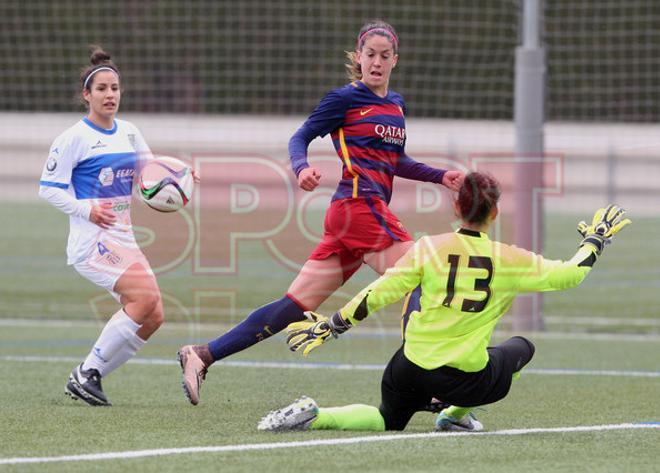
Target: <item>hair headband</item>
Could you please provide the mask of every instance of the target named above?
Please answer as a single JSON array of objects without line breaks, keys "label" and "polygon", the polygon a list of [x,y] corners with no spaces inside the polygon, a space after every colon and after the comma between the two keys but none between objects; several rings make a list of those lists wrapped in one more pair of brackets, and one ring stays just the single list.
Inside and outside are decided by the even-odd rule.
[{"label": "hair headband", "polygon": [[398,43],[397,39],[393,33],[389,30],[385,28],[381,27],[375,27],[370,29],[369,29],[362,34],[359,38],[357,44],[357,49],[361,49],[360,48],[367,35],[374,33],[379,33],[383,34],[392,40],[395,51],[398,50]]},{"label": "hair headband", "polygon": [[91,71],[85,79],[84,83],[83,84],[83,89],[87,89],[86,88],[91,77],[97,72],[105,70],[114,72],[119,78],[120,76],[119,72],[115,69],[109,66],[101,66]]}]

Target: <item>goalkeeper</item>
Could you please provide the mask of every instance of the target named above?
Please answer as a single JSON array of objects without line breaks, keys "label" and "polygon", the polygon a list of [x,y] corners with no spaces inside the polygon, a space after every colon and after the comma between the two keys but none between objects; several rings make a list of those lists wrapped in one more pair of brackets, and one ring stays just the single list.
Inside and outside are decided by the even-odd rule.
[{"label": "goalkeeper", "polygon": [[331,338],[340,335],[381,308],[398,300],[421,284],[421,296],[417,307],[405,307],[403,322],[403,345],[393,356],[384,371],[381,387],[382,400],[380,408],[360,404],[331,408],[319,408],[311,398],[303,397],[287,407],[267,414],[259,424],[258,429],[274,431],[313,429],[368,430],[403,430],[415,412],[429,410],[441,411],[436,422],[436,431],[480,431],[484,426],[471,415],[471,408],[495,402],[506,397],[513,380],[534,355],[534,344],[516,335],[498,346],[488,347],[496,322],[507,312],[517,293],[562,290],[578,286],[585,278],[611,238],[629,223],[624,210],[615,205],[597,211],[590,226],[581,221],[577,228],[583,238],[575,255],[567,261],[551,260],[517,247],[489,240],[487,231],[498,215],[499,184],[491,176],[474,171],[466,176],[454,205],[456,213],[462,219],[462,227],[456,232],[421,238],[391,269],[361,292],[329,319],[319,314],[307,313],[310,320],[289,325],[287,342],[292,350],[306,354]]}]

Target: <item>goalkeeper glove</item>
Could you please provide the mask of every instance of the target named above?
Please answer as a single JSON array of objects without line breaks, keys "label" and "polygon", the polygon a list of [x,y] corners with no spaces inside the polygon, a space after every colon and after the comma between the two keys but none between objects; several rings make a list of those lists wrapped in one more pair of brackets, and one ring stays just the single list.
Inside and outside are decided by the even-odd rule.
[{"label": "goalkeeper glove", "polygon": [[612,204],[604,208],[598,209],[595,213],[590,226],[584,220],[578,223],[578,231],[583,237],[580,247],[589,244],[595,248],[597,256],[601,254],[605,245],[610,243],[613,236],[630,223],[632,223],[630,219],[624,217],[626,211],[618,206]]},{"label": "goalkeeper glove", "polygon": [[335,313],[330,319],[320,314],[309,311],[304,313],[309,320],[289,324],[286,329],[288,334],[287,343],[291,351],[302,351],[303,356],[307,356],[310,352],[325,342],[326,339],[331,336],[335,338],[340,334],[352,327],[351,322],[343,318],[339,312]]}]

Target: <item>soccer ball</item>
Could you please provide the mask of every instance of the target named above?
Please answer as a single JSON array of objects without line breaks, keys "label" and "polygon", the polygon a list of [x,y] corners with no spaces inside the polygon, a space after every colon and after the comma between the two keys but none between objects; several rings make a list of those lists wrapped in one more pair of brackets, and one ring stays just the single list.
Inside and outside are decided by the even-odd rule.
[{"label": "soccer ball", "polygon": [[161,212],[173,212],[179,210],[189,202],[192,196],[193,188],[193,179],[191,167],[176,158],[161,156],[148,161],[140,173],[139,190],[142,200],[150,207]]}]

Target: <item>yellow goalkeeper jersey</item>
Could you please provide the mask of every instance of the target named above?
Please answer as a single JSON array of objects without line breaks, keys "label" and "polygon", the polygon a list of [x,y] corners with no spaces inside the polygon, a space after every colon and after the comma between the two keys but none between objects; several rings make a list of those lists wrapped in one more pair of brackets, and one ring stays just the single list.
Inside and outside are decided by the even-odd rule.
[{"label": "yellow goalkeeper jersey", "polygon": [[488,361],[487,348],[496,323],[508,310],[517,294],[525,292],[562,290],[579,285],[589,272],[596,257],[590,245],[583,246],[569,261],[549,260],[537,254],[517,247],[490,240],[487,234],[465,229],[455,232],[421,238],[396,265],[362,291],[340,310],[342,316],[355,325],[370,314],[400,299],[421,284],[420,310],[411,312],[404,330],[404,353],[409,360],[428,370],[447,365],[467,372],[483,370]]}]

